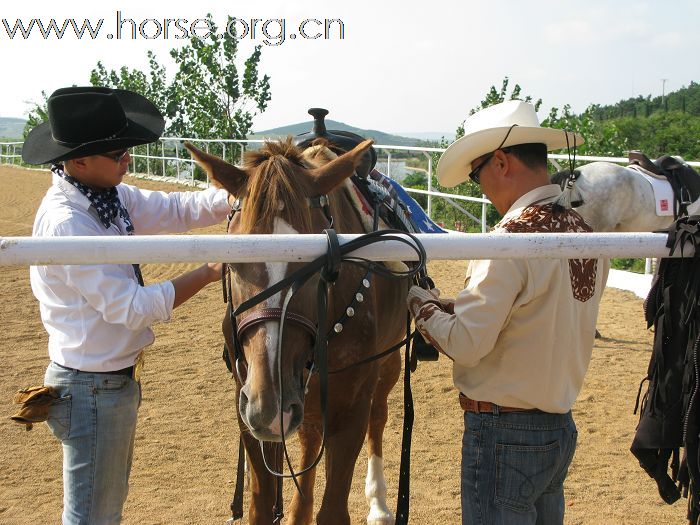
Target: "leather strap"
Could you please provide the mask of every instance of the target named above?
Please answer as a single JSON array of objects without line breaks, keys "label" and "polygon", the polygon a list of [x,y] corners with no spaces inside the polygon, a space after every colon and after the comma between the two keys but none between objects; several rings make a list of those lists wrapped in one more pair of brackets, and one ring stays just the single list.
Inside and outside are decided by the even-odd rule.
[{"label": "leather strap", "polygon": [[[245,331],[252,326],[272,320],[279,321],[282,313],[282,308],[265,308],[254,312],[244,318],[237,327],[237,334],[239,339]],[[304,316],[291,312],[286,312],[286,321],[294,322],[307,330],[315,340],[316,334],[316,325]]]},{"label": "leather strap", "polygon": [[490,414],[518,412],[527,413],[536,413],[541,411],[537,409],[528,409],[513,407],[502,406],[486,401],[479,401],[473,400],[460,393],[459,398],[460,406],[464,411],[474,413],[490,413]]}]

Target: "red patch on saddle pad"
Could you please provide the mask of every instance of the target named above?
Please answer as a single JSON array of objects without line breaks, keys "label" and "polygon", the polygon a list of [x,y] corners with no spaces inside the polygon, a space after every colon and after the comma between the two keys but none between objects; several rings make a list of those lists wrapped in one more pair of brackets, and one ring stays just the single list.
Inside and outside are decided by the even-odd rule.
[{"label": "red patch on saddle pad", "polygon": [[668,211],[669,209],[669,203],[667,199],[661,199],[659,202],[661,212],[662,211]]}]

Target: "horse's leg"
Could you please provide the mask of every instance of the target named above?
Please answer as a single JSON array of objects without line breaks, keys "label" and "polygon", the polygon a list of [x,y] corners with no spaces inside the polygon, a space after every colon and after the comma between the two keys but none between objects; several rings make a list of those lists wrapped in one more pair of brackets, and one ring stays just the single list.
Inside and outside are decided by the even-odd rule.
[{"label": "horse's leg", "polygon": [[[326,439],[325,463],[326,471],[326,486],[317,519],[317,525],[351,525],[348,509],[348,500],[355,464],[361,449],[367,429],[371,399],[369,397],[356,399],[350,404],[344,405],[342,411],[332,416],[341,423],[332,426]],[[346,382],[351,385],[351,380]]]},{"label": "horse's leg", "polygon": [[[289,514],[289,523],[301,525],[310,525],[313,520],[313,508],[314,486],[316,474],[316,467],[298,478],[301,493],[295,492],[291,504]],[[301,425],[298,432],[301,448],[301,459],[300,468],[305,468],[309,465],[316,459],[321,443],[321,434],[317,425],[305,423]]]},{"label": "horse's leg", "polygon": [[400,376],[401,362],[400,352],[395,352],[381,364],[379,380],[372,399],[367,436],[368,467],[365,488],[365,493],[369,507],[369,512],[367,518],[368,525],[385,525],[394,523],[394,515],[388,507],[386,501],[386,484],[383,466],[383,434],[388,416],[388,396]]}]

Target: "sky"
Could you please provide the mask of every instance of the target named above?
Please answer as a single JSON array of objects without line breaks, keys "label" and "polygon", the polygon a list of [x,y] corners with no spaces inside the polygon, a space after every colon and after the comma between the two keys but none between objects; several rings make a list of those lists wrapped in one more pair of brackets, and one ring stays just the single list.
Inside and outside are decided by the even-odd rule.
[{"label": "sky", "polygon": [[[3,2],[0,12],[0,117],[25,117],[32,104],[59,87],[89,84],[90,73],[99,59],[110,70],[124,66],[147,70],[147,50],[154,51],[159,61],[175,72],[168,51],[187,42],[173,20],[190,33],[194,21],[211,13],[218,26],[225,26],[227,14],[238,19],[238,34],[249,33],[240,39],[238,58],[241,66],[256,44],[263,46],[260,71],[270,76],[272,98],[265,112],[253,120],[256,131],[311,119],[306,112],[309,107],[326,107],[330,118],[361,128],[393,132],[453,132],[493,85],[499,87],[506,76],[523,88],[523,94],[543,99],[540,118],[545,118],[549,107],[569,105],[578,113],[593,103],[605,104],[640,95],[659,96],[700,80],[700,36],[696,24],[700,16],[700,3],[696,0],[590,0],[582,1],[508,0],[439,0],[263,1],[189,2],[174,0],[167,3],[135,1],[66,1]],[[45,23],[74,19],[80,27],[85,19],[103,23],[96,38],[77,38],[70,27],[62,38],[43,39],[35,28],[27,38],[7,35],[20,19],[26,28],[34,17]],[[343,34],[341,39],[338,22],[332,23],[328,38],[323,35],[323,20],[342,20]],[[142,26],[144,34],[132,39],[131,26]],[[118,16],[123,21],[121,38],[115,38]],[[194,32],[207,32],[200,21]]]}]

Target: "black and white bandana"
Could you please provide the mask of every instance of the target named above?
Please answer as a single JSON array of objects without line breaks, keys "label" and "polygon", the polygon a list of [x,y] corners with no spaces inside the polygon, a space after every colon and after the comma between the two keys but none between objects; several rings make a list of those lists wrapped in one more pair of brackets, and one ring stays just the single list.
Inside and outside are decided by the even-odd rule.
[{"label": "black and white bandana", "polygon": [[[125,224],[127,235],[134,235],[134,228],[127,210],[121,203],[116,187],[109,188],[104,190],[96,190],[87,186],[65,172],[62,164],[53,164],[50,169],[54,174],[62,178],[78,189],[90,202],[96,211],[103,226],[108,229],[118,215],[122,218]],[[134,269],[140,286],[144,285],[139,265],[134,263]]]}]

